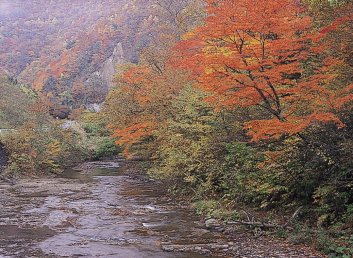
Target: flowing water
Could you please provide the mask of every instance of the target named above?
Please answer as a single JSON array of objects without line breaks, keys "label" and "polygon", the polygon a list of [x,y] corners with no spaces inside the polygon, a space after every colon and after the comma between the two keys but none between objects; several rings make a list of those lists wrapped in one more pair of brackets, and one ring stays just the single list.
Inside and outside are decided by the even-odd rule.
[{"label": "flowing water", "polygon": [[7,182],[0,183],[0,257],[107,257],[126,258],[183,257],[188,258],[211,257],[240,257],[251,258],[278,257],[282,258],[299,257],[324,257],[303,246],[296,246],[277,239],[255,236],[249,232],[236,227],[228,232],[220,232],[231,228],[207,229],[204,222],[186,207],[180,206],[167,196],[161,183],[130,177],[125,167],[115,162],[84,163],[79,170],[68,170],[58,177],[54,178],[20,179],[13,185]]},{"label": "flowing water", "polygon": [[[14,186],[3,184],[0,188],[1,207],[0,228],[0,257],[125,257],[205,257],[212,254],[208,250],[199,246],[210,244],[222,247],[224,240],[213,241],[215,234],[205,229],[196,216],[188,209],[175,205],[172,200],[167,197],[159,184],[127,176],[117,163],[95,163],[83,171],[67,170],[58,178],[21,180]],[[179,247],[185,245],[194,247],[180,252],[172,250],[175,245]]]}]

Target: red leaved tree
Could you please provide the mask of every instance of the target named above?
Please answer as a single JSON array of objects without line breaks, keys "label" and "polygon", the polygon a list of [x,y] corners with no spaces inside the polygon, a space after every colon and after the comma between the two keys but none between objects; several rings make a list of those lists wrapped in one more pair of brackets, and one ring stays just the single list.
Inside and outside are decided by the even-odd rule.
[{"label": "red leaved tree", "polygon": [[311,17],[304,15],[303,7],[295,0],[208,0],[207,12],[208,16],[204,26],[196,30],[177,46],[179,57],[179,64],[188,69],[192,69],[200,87],[212,93],[211,97],[206,100],[218,107],[237,108],[258,107],[265,111],[266,115],[259,119],[249,121],[245,125],[254,140],[266,139],[283,135],[291,135],[300,132],[313,123],[321,122],[325,123],[333,122],[340,126],[344,126],[333,111],[338,108],[337,101],[349,101],[351,97],[350,87],[335,89],[326,86],[328,82],[338,76],[330,69],[338,64],[337,60],[329,59],[325,60],[322,66],[308,73],[305,69],[306,60],[320,52],[325,52],[326,48],[319,41],[324,35],[325,31],[313,33]]},{"label": "red leaved tree", "polygon": [[173,69],[169,69],[167,65],[163,70],[153,69],[153,66],[143,65],[138,65],[129,68],[117,78],[118,87],[111,91],[107,99],[106,110],[110,118],[110,127],[114,132],[113,136],[117,138],[117,143],[125,147],[125,156],[131,156],[130,150],[132,146],[141,143],[148,138],[152,136],[154,131],[163,126],[166,120],[170,119],[173,113],[173,108],[171,103],[180,90],[188,83],[188,78],[186,74]]}]

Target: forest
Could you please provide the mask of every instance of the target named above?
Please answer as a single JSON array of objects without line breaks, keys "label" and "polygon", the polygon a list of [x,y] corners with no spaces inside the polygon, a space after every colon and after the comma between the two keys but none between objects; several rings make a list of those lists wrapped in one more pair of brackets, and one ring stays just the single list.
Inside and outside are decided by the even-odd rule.
[{"label": "forest", "polygon": [[204,0],[34,1],[16,1],[0,1],[0,93],[0,129],[14,130],[0,135],[0,145],[6,148],[9,162],[1,175],[11,178],[59,174],[66,168],[87,160],[99,160],[117,157],[136,161],[138,168],[152,180],[162,182],[170,196],[188,204],[199,215],[229,224],[239,224],[251,231],[260,230],[266,234],[297,244],[309,245],[327,257],[353,257],[353,0]]}]

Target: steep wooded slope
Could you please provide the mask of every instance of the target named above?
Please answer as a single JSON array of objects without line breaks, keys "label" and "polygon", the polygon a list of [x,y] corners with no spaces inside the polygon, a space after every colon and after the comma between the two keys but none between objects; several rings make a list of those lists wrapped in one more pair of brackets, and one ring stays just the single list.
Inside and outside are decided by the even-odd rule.
[{"label": "steep wooded slope", "polygon": [[148,39],[152,23],[151,16],[151,11],[154,7],[147,1],[108,0],[104,1],[91,0],[85,1],[71,1],[67,0],[51,1],[42,0],[34,1],[1,1],[0,6],[0,68],[6,71],[23,83],[31,85],[35,90],[44,92],[55,103],[72,107],[102,101],[110,86],[113,74],[112,67],[127,60],[136,61],[137,52],[139,48],[144,46]]}]

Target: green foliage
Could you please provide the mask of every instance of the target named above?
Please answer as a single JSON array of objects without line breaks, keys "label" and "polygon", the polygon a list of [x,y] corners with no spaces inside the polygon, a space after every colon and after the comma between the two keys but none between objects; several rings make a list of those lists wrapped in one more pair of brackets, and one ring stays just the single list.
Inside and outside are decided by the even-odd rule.
[{"label": "green foliage", "polygon": [[93,112],[86,111],[81,115],[80,120],[81,124],[84,131],[87,136],[87,142],[92,154],[92,158],[98,160],[104,158],[110,158],[117,155],[121,152],[121,148],[116,144],[114,139],[110,137],[110,132],[107,128],[105,117]]},{"label": "green foliage", "polygon": [[238,202],[256,203],[266,199],[268,193],[263,189],[276,186],[267,186],[266,182],[262,182],[264,178],[263,173],[258,167],[259,163],[263,161],[262,155],[246,143],[236,142],[228,143],[221,140],[230,137],[230,132],[237,132],[236,123],[226,125],[222,124],[225,114],[221,112],[215,112],[203,99],[206,95],[199,90],[187,86],[173,104],[175,113],[173,118],[169,120],[167,127],[160,131],[157,136],[160,143],[155,155],[155,161],[149,172],[152,176],[173,181],[177,187],[192,190],[196,196],[214,196],[220,198],[224,201],[234,204]]},{"label": "green foliage", "polygon": [[83,126],[83,128],[88,135],[96,135],[101,133],[102,127],[100,124],[94,123],[84,123]]},{"label": "green foliage", "polygon": [[223,207],[222,203],[216,200],[202,200],[196,202],[192,205],[195,210],[197,214],[206,216],[209,218],[214,218],[222,220],[235,220],[239,219],[239,214],[237,211]]},{"label": "green foliage", "polygon": [[1,94],[0,103],[0,129],[9,128],[14,128],[22,125],[29,119],[31,115],[28,109],[33,99],[25,93],[15,84],[10,81],[7,77],[0,74],[0,90]]},{"label": "green foliage", "polygon": [[267,193],[263,193],[263,188],[266,183],[260,179],[263,179],[262,172],[258,167],[258,164],[263,161],[262,156],[253,148],[244,143],[234,142],[236,143],[231,143],[225,144],[225,153],[221,165],[221,173],[220,177],[222,182],[221,186],[224,193],[223,199],[227,199],[234,202],[254,203],[266,199]]},{"label": "green foliage", "polygon": [[213,212],[219,207],[219,203],[217,201],[213,200],[204,200],[196,202],[193,205],[193,207],[196,211],[197,214],[202,215],[206,215],[210,217]]},{"label": "green foliage", "polygon": [[18,87],[19,89],[31,99],[33,100],[37,98],[38,96],[38,95],[32,88],[28,86],[23,84],[19,84]]},{"label": "green foliage", "polygon": [[[50,119],[49,115],[45,113],[45,109],[41,110],[41,104],[37,102],[37,95],[32,90],[25,86],[16,84],[16,80],[10,80],[5,76],[0,78],[0,91],[2,94],[0,101],[0,129],[11,128],[12,130],[0,134],[0,140],[5,146],[9,154],[9,163],[7,169],[8,174],[35,174],[43,172],[58,172],[65,166],[69,166],[84,159],[86,155],[85,151],[82,145],[81,137],[73,131],[62,129],[59,123],[54,122]],[[40,109],[35,109],[37,105]]]},{"label": "green foliage", "polygon": [[163,128],[156,136],[160,139],[161,144],[156,152],[155,157],[156,162],[150,170],[150,174],[155,177],[172,179],[189,185],[192,187],[200,187],[204,181],[208,173],[215,163],[215,156],[210,149],[212,145],[211,140],[209,137],[216,129],[214,125],[215,115],[209,106],[205,103],[201,101],[204,96],[202,92],[196,90],[188,86],[181,94],[179,98],[174,102],[175,116],[169,122],[167,128]]},{"label": "green foliage", "polygon": [[[343,237],[337,236],[337,240],[333,240],[333,237],[328,235],[327,233],[322,231],[323,232],[320,232],[318,236],[318,240],[319,248],[328,255],[329,258],[349,258],[353,256],[353,235],[347,237]],[[340,242],[345,244],[337,244],[339,238]]]},{"label": "green foliage", "polygon": [[335,7],[341,5],[342,5],[351,1],[352,0],[308,0],[304,1],[306,2],[311,6],[317,8],[322,8],[324,6],[330,6]]},{"label": "green foliage", "polygon": [[350,204],[346,206],[346,210],[342,217],[342,219],[346,222],[350,224],[353,224],[353,204]]},{"label": "green foliage", "polygon": [[1,137],[1,141],[5,146],[9,154],[9,164],[7,168],[7,172],[12,175],[25,175],[43,173],[56,173],[60,172],[62,168],[70,166],[87,158],[87,152],[82,146],[81,137],[74,132],[69,130],[64,130],[58,125],[52,124],[45,127],[38,127],[31,124],[27,124],[16,131]]},{"label": "green foliage", "polygon": [[103,158],[107,158],[111,157],[116,156],[120,153],[121,153],[121,149],[120,148],[115,142],[112,138],[108,137],[100,137],[98,141],[97,146],[93,155],[93,158],[98,160]]}]

